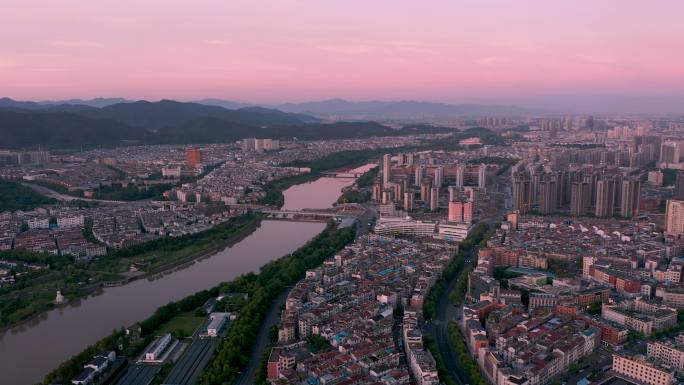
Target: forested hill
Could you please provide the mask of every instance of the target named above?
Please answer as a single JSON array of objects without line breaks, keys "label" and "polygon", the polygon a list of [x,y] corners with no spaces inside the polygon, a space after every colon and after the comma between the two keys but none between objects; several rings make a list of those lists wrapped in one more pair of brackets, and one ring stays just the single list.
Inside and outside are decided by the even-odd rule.
[{"label": "forested hill", "polygon": [[151,133],[144,129],[132,127],[122,123],[111,120],[96,120],[71,113],[63,112],[20,112],[5,110],[0,110],[0,148],[25,148],[32,147],[65,148],[86,145],[98,145],[121,144],[128,142],[141,143],[152,139]]},{"label": "forested hill", "polygon": [[[218,107],[203,106],[197,111],[183,107],[178,111],[172,107],[179,102],[158,103],[153,107],[135,103],[121,103],[99,109],[80,105],[64,105],[57,109],[30,110],[13,107],[0,108],[0,148],[29,148],[33,147],[56,148],[70,148],[86,145],[176,144],[199,143],[227,143],[247,137],[283,139],[297,138],[303,140],[362,138],[420,133],[452,132],[452,129],[428,126],[417,126],[395,129],[373,122],[342,122],[327,124],[309,122],[306,117],[262,108],[245,108],[237,110],[229,110]],[[213,114],[213,107],[223,111],[218,116],[195,116],[202,113]],[[113,113],[114,109],[119,109],[127,106],[127,114]],[[170,109],[167,116],[164,112],[166,108]],[[193,103],[179,103],[183,105]]]}]

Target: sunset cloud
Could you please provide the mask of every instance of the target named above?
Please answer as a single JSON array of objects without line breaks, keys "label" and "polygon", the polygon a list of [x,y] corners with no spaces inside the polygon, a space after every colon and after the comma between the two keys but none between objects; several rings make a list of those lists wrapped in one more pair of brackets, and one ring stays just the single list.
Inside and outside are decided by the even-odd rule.
[{"label": "sunset cloud", "polygon": [[205,40],[205,42],[204,43],[208,45],[225,45],[226,43],[225,41],[221,40]]},{"label": "sunset cloud", "polygon": [[[211,1],[211,6],[191,7],[181,0],[122,1],[105,3],[80,0],[65,2],[46,2],[39,0],[8,0],[0,15],[4,39],[0,46],[1,88],[4,94],[27,98],[87,97],[102,94],[151,99],[218,97],[270,102],[338,97],[367,99],[485,100],[514,95],[566,94],[570,95],[629,92],[684,94],[684,30],[680,20],[684,10],[684,1],[664,0],[656,4],[615,0],[559,2],[533,0],[449,1],[379,0],[370,2],[277,0],[251,1]],[[64,88],[40,87],[44,84],[64,84]]]},{"label": "sunset cloud", "polygon": [[51,44],[56,47],[60,47],[81,48],[96,48],[103,47],[102,43],[91,41],[56,41]]}]

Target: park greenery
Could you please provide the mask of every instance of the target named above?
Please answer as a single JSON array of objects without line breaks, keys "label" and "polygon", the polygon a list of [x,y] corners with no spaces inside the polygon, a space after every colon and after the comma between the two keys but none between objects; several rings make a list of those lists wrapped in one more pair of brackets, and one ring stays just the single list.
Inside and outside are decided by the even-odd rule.
[{"label": "park greenery", "polygon": [[372,185],[377,175],[378,175],[379,167],[375,166],[361,175],[353,186],[343,191],[342,195],[338,199],[337,203],[362,203],[367,202],[371,199],[371,195],[369,187]]},{"label": "park greenery", "polygon": [[321,351],[331,347],[331,344],[323,336],[313,334],[308,339],[309,348],[312,353],[316,354]]},{"label": "park greenery", "polygon": [[561,278],[570,278],[576,276],[577,273],[582,271],[582,259],[577,259],[576,261],[572,261],[553,258],[548,258],[548,266],[547,270],[553,273],[556,277]]},{"label": "park greenery", "polygon": [[45,197],[35,192],[30,188],[22,185],[18,183],[4,180],[0,180],[0,212],[5,211],[23,210],[26,211],[34,209],[41,206],[58,203],[55,199]]},{"label": "park greenery", "polygon": [[372,186],[373,183],[375,179],[379,172],[379,168],[380,167],[376,166],[367,171],[363,174],[357,179],[356,184],[359,188],[366,188]]},{"label": "park greenery", "polygon": [[340,197],[338,198],[337,203],[363,203],[369,201],[371,197],[370,191],[361,191],[351,188],[344,191]]}]

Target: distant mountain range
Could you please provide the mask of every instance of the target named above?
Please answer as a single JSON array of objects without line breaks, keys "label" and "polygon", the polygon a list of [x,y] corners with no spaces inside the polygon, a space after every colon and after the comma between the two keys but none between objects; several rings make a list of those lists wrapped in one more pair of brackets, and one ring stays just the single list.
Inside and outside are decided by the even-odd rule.
[{"label": "distant mountain range", "polygon": [[[366,101],[356,102],[338,99],[299,103],[287,103],[274,105],[262,104],[253,104],[220,99],[203,99],[193,103],[207,106],[211,106],[234,110],[257,107],[295,114],[302,114],[328,120],[390,120],[412,122],[437,121],[462,118],[475,118],[483,116],[503,115],[508,116],[525,116],[532,113],[544,113],[544,110],[505,105],[463,104],[453,104],[413,101]],[[75,99],[59,101],[33,102],[15,102],[10,99],[0,99],[0,106],[30,109],[63,108],[64,105],[85,106],[105,109],[111,105],[143,103],[143,101],[132,101],[121,98],[100,98],[87,100]],[[300,116],[299,119],[307,119]],[[171,102],[163,100],[160,102]]]},{"label": "distant mountain range", "polygon": [[0,108],[19,110],[28,110],[36,112],[69,112],[95,119],[112,119],[131,126],[144,128],[148,130],[155,131],[163,127],[186,123],[196,118],[205,117],[212,117],[242,124],[260,126],[278,124],[297,124],[317,122],[316,118],[301,114],[290,114],[277,110],[258,107],[249,107],[233,110],[215,106],[210,106],[197,103],[191,103],[163,100],[156,102],[140,101],[110,104],[100,108],[90,106],[82,104],[43,104],[32,102],[18,102],[4,97],[0,102]]},{"label": "distant mountain range", "polygon": [[323,101],[304,103],[289,103],[275,106],[279,109],[286,112],[303,113],[321,117],[330,117],[340,119],[387,120],[417,121],[421,122],[469,117],[473,118],[484,116],[500,115],[511,116],[524,116],[535,111],[515,106],[470,104],[460,104],[456,105],[441,103],[409,101],[386,102],[382,101],[353,102],[340,99],[332,99]]},{"label": "distant mountain range", "polygon": [[[263,106],[277,109],[285,112],[306,114],[324,119],[335,120],[390,120],[414,122],[436,121],[463,118],[475,118],[483,116],[503,115],[508,116],[525,116],[531,113],[538,113],[544,111],[539,109],[528,109],[515,106],[499,105],[467,104],[452,104],[412,101],[370,101],[354,102],[341,99],[332,99],[320,101],[297,103],[287,103],[269,106]],[[197,102],[204,104],[220,106],[227,108],[240,108],[250,106],[250,104],[218,99],[205,99]]]},{"label": "distant mountain range", "polygon": [[37,102],[43,105],[60,105],[65,104],[84,105],[92,107],[100,108],[108,106],[113,104],[124,103],[129,103],[133,101],[122,98],[96,98],[87,100],[79,99],[75,99],[52,101],[45,101]]},{"label": "distant mountain range", "polygon": [[118,103],[128,103],[133,101],[122,98],[98,98],[85,100],[81,99],[74,99],[55,101],[42,101],[38,102],[22,101],[18,101],[5,97],[0,98],[0,108],[12,108],[33,109],[37,110],[42,109],[47,109],[55,106],[64,105],[78,105],[99,108]]},{"label": "distant mountain range", "polygon": [[[50,104],[16,101],[3,97],[0,101],[0,148],[46,147],[50,148],[71,147],[83,145],[112,145],[142,143],[216,143],[233,141],[247,137],[318,139],[361,138],[365,137],[399,135],[410,133],[449,132],[453,130],[447,128],[419,126],[397,130],[374,122],[340,122],[332,124],[322,124],[319,119],[305,114],[255,106],[232,109],[195,103],[164,100],[156,102],[140,101],[109,104],[99,108],[83,104]],[[102,101],[111,99],[97,99]]]}]

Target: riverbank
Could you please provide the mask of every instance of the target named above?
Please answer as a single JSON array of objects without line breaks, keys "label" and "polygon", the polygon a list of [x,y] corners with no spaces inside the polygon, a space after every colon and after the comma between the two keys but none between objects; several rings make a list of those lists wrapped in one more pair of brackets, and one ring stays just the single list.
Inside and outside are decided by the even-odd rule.
[{"label": "riverbank", "polygon": [[[13,308],[6,305],[13,300],[19,316],[16,320],[0,327],[0,334],[17,327],[36,321],[47,311],[68,306],[75,301],[84,299],[101,291],[103,287],[124,285],[143,278],[148,278],[184,267],[239,242],[257,229],[262,219],[260,215],[249,213],[234,218],[202,233],[184,236],[188,239],[170,241],[172,246],[183,244],[185,240],[189,245],[172,250],[173,254],[157,266],[151,265],[150,270],[139,274],[126,276],[112,269],[120,267],[126,268],[137,261],[147,259],[151,250],[159,246],[158,242],[152,241],[125,251],[133,255],[124,257],[120,251],[103,258],[103,262],[97,262],[82,271],[91,273],[93,281],[86,286],[65,290],[69,278],[61,270],[57,272],[52,281],[39,281],[32,285],[28,283],[18,291],[13,291],[0,295],[0,302],[3,302],[3,319],[7,319],[17,313],[7,312]],[[60,305],[54,305],[54,293],[60,289],[70,302]],[[22,302],[21,298],[28,298],[31,300]],[[73,269],[65,265],[63,269]],[[106,271],[107,266],[110,270]]]},{"label": "riverbank", "polygon": [[[342,168],[349,168],[361,166],[368,163],[372,159],[377,158],[388,152],[398,151],[400,149],[394,148],[382,148],[378,149],[373,149],[344,151],[333,153],[321,158],[310,161],[294,161],[284,165],[286,166],[310,168],[311,172],[277,180],[269,183],[264,188],[266,195],[260,203],[274,206],[278,208],[282,207],[284,203],[283,191],[292,186],[313,181],[321,177],[325,171],[326,172]],[[365,184],[370,176],[370,182],[375,175],[371,175],[363,179],[357,179],[357,183],[360,180]]]},{"label": "riverbank", "polygon": [[[245,363],[233,361],[235,356],[250,350],[261,323],[254,321],[262,319],[264,313],[275,299],[288,286],[302,277],[306,270],[316,266],[354,239],[354,230],[350,228],[339,229],[330,223],[321,233],[294,252],[262,266],[259,273],[243,275],[227,283],[223,283],[166,305],[156,310],[153,315],[140,322],[142,329],[141,338],[146,342],[166,322],[181,312],[191,311],[219,292],[244,293],[249,294],[249,300],[240,310],[226,337],[222,342],[202,378],[206,381],[214,383],[216,378],[219,383],[235,376]],[[88,353],[101,349],[115,349],[123,335],[117,330],[113,335],[107,337],[62,364],[46,376],[43,383],[48,384],[57,381],[68,383],[76,368],[80,368],[90,357]],[[128,351],[138,351],[137,346]],[[226,371],[225,365],[233,365]]]},{"label": "riverbank", "polygon": [[[262,266],[258,275],[252,274],[244,275],[227,284],[221,285],[221,292],[250,292],[250,304],[246,307],[240,322],[248,327],[253,324],[258,328],[261,323],[253,321],[259,319],[258,314],[266,303],[266,309],[273,303],[270,297],[274,294],[282,293],[286,283],[281,284],[276,286],[277,282],[290,282],[287,280],[298,280],[305,271],[299,269],[306,268],[311,264],[307,263],[303,266],[299,261],[315,258],[327,258],[343,245],[334,243],[344,234],[347,240],[341,243],[346,244],[354,238],[354,232],[352,228],[336,229],[328,227],[322,231],[317,230],[318,235],[293,252],[282,257],[275,262],[269,262]],[[312,183],[306,183],[306,189],[292,189],[285,193],[289,204],[297,205],[302,198],[314,191],[318,191],[317,197],[326,199],[318,199],[318,203],[332,204],[342,188],[340,181],[332,178],[322,178]],[[286,223],[288,233],[292,229],[299,237],[301,230],[296,230],[305,224],[301,223],[296,224]],[[267,222],[267,226],[274,226],[283,227],[284,222]],[[281,230],[277,232],[268,231],[272,234],[281,234],[292,240],[293,236],[288,236]],[[242,350],[250,351],[252,346],[248,343]],[[226,347],[220,347],[216,354],[225,351]],[[332,237],[331,232],[341,235]],[[273,277],[275,271],[280,278]],[[215,261],[217,257],[214,257],[208,261]],[[307,228],[312,225],[306,223]],[[243,368],[237,364],[236,368]],[[251,300],[256,296],[256,301]],[[246,334],[247,338],[252,334]]]},{"label": "riverbank", "polygon": [[[107,288],[97,295],[82,301],[74,301],[71,306],[46,313],[39,322],[0,336],[0,371],[9,382],[18,385],[28,385],[41,381],[45,373],[52,371],[67,358],[75,355],[121,327],[133,324],[147,318],[160,306],[236,278],[243,274],[251,275],[258,274],[259,268],[280,257],[292,254],[324,230],[325,225],[321,223],[289,222],[263,220],[257,230],[240,242],[213,255],[197,260],[189,266],[166,274],[158,274],[143,280],[139,279],[126,285]],[[303,207],[327,208],[334,203],[343,188],[354,180],[324,177],[285,191],[286,209],[299,209]],[[32,362],[32,371],[23,370],[25,362]],[[33,346],[44,346],[40,350]]]},{"label": "riverbank", "polygon": [[[249,303],[239,313],[227,336],[221,343],[216,353],[201,378],[199,384],[232,383],[249,363],[249,355],[245,352],[251,352],[255,346],[259,330],[267,312],[279,295],[302,278],[308,270],[318,266],[354,239],[355,232],[353,228],[338,229],[330,223],[325,230],[305,245],[290,255],[285,256],[262,267],[260,274],[254,277],[252,281],[254,294]],[[259,361],[252,363],[258,366]]]}]

